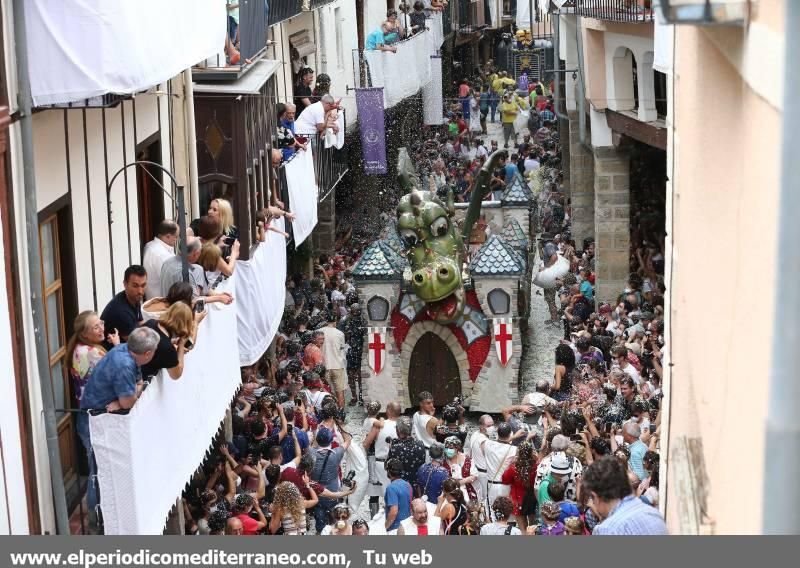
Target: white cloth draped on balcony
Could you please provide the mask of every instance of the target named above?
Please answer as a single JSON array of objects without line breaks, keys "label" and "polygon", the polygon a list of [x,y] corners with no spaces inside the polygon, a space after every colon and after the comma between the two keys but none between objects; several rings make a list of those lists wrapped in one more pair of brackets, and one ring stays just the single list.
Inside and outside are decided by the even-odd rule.
[{"label": "white cloth draped on balcony", "polygon": [[134,535],[161,534],[169,512],[186,484],[202,461],[232,399],[240,385],[239,352],[237,341],[237,308],[242,309],[236,281],[240,269],[237,265],[237,274],[220,286],[220,290],[231,292],[237,300],[230,306],[208,304],[209,313],[200,326],[196,346],[185,358],[183,375],[178,381],[173,380],[163,371],[149,385],[128,415],[105,414],[90,418],[91,435],[98,467],[98,476],[106,534]]},{"label": "white cloth draped on balcony", "polygon": [[430,81],[431,73],[430,61],[431,49],[430,31],[426,31],[396,44],[397,49],[396,53],[374,50],[364,52],[368,63],[372,87],[384,87],[385,108],[391,108],[406,98],[414,95],[425,85]]},{"label": "white cloth draped on balcony", "polygon": [[225,42],[227,19],[224,3],[219,0],[76,0],[26,0],[25,11],[31,86],[34,106],[76,102],[110,93],[127,94],[142,91],[164,82],[182,71],[220,51]]},{"label": "white cloth draped on balcony", "polygon": [[443,110],[442,67],[442,57],[438,56],[430,56],[431,68],[431,79],[428,84],[423,87],[422,95],[423,105],[423,120],[425,125],[440,125],[444,123]]},{"label": "white cloth draped on balcony", "polygon": [[[238,307],[238,340],[239,366],[253,365],[266,351],[278,330],[283,313],[285,301],[286,261],[286,239],[279,233],[267,231],[265,243],[259,244],[249,260],[237,262],[235,273],[237,279],[235,303]],[[273,221],[277,229],[285,230],[283,218]],[[316,206],[316,195],[313,202]]]},{"label": "white cloth draped on balcony", "polygon": [[674,25],[669,25],[662,19],[660,10],[656,10],[657,17],[654,27],[654,52],[653,69],[666,74],[671,74],[673,65],[674,53]]},{"label": "white cloth draped on balcony", "polygon": [[295,215],[295,219],[292,223],[292,229],[295,246],[299,246],[312,232],[318,221],[318,186],[316,182],[313,160],[312,148],[310,143],[306,151],[299,151],[284,165],[289,196],[289,205],[291,212]]},{"label": "white cloth draped on balcony", "polygon": [[[219,286],[217,290],[230,292],[236,300],[229,306],[215,303],[207,305],[208,315],[200,326],[195,348],[186,355],[183,374],[178,381],[170,379],[164,371],[149,385],[128,415],[103,414],[90,419],[90,430],[98,468],[101,502],[106,534],[129,535],[161,534],[169,512],[183,489],[202,462],[232,400],[241,384],[240,366],[255,363],[264,353],[275,336],[284,308],[286,268],[286,244],[283,235],[269,231],[265,242],[258,245],[249,260],[238,262],[233,276]],[[282,219],[275,224],[282,230],[284,226]]]}]

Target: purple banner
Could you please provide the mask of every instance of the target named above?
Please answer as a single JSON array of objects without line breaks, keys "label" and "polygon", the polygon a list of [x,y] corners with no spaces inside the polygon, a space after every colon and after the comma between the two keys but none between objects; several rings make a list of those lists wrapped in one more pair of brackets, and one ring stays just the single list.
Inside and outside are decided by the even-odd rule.
[{"label": "purple banner", "polygon": [[386,143],[384,121],[384,98],[383,87],[379,88],[362,88],[356,89],[356,100],[363,154],[364,170],[367,175],[387,174]]}]

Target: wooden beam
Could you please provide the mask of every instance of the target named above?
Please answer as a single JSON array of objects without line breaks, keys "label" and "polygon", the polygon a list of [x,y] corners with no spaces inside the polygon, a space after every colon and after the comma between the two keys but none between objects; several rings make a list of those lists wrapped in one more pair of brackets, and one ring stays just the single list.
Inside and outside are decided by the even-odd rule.
[{"label": "wooden beam", "polygon": [[619,112],[607,109],[605,111],[608,125],[613,131],[627,136],[633,139],[653,147],[666,151],[667,147],[667,130],[649,123],[642,122]]}]

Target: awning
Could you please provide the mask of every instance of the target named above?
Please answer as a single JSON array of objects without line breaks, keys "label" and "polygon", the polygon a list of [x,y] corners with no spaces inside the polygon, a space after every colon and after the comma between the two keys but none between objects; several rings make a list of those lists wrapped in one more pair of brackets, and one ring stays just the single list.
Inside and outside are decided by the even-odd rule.
[{"label": "awning", "polygon": [[254,63],[251,68],[245,74],[235,81],[227,82],[194,83],[193,89],[195,94],[206,93],[214,93],[218,94],[222,93],[234,95],[238,94],[245,95],[258,95],[263,85],[277,70],[281,66],[281,62],[276,60],[264,60],[263,59]]},{"label": "awning", "polygon": [[92,0],[26,0],[25,11],[31,88],[34,106],[40,106],[76,102],[109,93],[129,94],[145,90],[168,80],[187,68],[219,52],[224,45],[227,27],[227,16],[224,3],[217,0]]}]

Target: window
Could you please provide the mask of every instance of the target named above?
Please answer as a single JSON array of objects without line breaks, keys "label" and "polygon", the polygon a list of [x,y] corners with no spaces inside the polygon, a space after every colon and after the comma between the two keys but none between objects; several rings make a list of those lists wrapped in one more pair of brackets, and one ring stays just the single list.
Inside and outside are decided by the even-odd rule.
[{"label": "window", "polygon": [[384,321],[388,318],[389,312],[389,302],[385,298],[378,296],[374,296],[367,302],[367,307],[369,318],[374,321]]},{"label": "window", "polygon": [[667,77],[664,73],[654,70],[654,88],[655,104],[657,112],[659,118],[666,118],[667,114],[667,105],[668,101],[667,88]]},{"label": "window", "polygon": [[[64,316],[64,301],[60,267],[59,230],[57,215],[52,215],[40,224],[40,256],[42,272],[42,288],[50,373],[55,409],[69,408],[70,404],[69,386],[66,380],[67,366],[65,360],[66,344]],[[59,419],[65,417],[64,413],[56,412]]]},{"label": "window", "polygon": [[494,315],[508,314],[510,310],[510,297],[508,293],[501,289],[497,288],[490,291],[487,297],[490,309]]},{"label": "window", "polygon": [[335,30],[336,46],[337,62],[337,66],[340,70],[344,68],[344,55],[343,36],[342,27],[341,8],[337,6],[334,10]]}]

